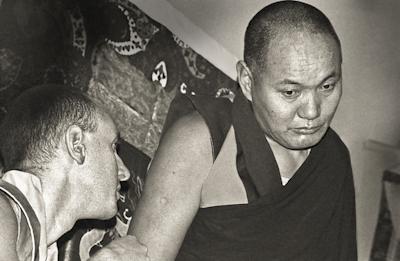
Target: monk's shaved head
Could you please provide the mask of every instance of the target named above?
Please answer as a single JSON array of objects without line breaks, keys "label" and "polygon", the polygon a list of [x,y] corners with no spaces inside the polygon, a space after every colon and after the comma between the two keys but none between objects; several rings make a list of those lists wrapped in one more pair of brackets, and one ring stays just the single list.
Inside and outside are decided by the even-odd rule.
[{"label": "monk's shaved head", "polygon": [[271,4],[265,7],[254,16],[247,27],[245,35],[244,60],[252,71],[263,70],[265,65],[265,58],[270,42],[278,36],[285,34],[289,38],[291,33],[298,32],[305,32],[313,34],[323,34],[332,37],[338,45],[340,50],[340,41],[335,31],[328,18],[318,9],[310,5],[301,2],[293,1],[282,1]]}]

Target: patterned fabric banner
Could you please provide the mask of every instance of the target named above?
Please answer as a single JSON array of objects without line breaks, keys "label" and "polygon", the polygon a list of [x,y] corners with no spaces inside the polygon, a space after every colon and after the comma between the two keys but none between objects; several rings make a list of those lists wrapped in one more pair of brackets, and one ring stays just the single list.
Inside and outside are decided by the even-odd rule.
[{"label": "patterned fabric banner", "polygon": [[[142,188],[147,166],[157,147],[171,102],[178,93],[185,95],[202,95],[233,100],[237,87],[236,83],[198,54],[164,26],[150,18],[132,3],[125,0],[73,0],[69,1],[55,0],[2,0],[0,4],[0,121],[7,111],[7,103],[24,90],[38,84],[57,83],[80,89],[106,108],[115,120],[122,137],[125,141],[121,147],[121,155],[132,174],[119,203],[120,209],[117,218],[106,222],[80,221],[74,229],[59,242],[60,250],[60,260],[84,260],[114,238],[125,235]],[[180,111],[188,111],[185,107]]]}]

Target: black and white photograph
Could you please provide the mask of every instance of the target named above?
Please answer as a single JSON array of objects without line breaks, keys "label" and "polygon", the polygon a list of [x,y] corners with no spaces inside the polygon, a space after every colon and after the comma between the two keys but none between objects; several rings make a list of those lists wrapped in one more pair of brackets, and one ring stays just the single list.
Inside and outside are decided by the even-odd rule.
[{"label": "black and white photograph", "polygon": [[334,261],[400,261],[400,0],[36,0],[0,0],[0,261]]}]

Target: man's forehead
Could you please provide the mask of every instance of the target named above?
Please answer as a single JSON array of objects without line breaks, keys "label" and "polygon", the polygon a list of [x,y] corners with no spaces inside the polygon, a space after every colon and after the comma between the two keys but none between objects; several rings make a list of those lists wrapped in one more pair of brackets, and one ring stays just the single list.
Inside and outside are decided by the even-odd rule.
[{"label": "man's forehead", "polygon": [[269,42],[266,52],[287,47],[288,46],[298,46],[298,47],[302,46],[310,48],[313,48],[317,46],[328,46],[336,51],[340,51],[339,45],[332,35],[325,33],[321,32],[317,32],[310,30],[304,29],[302,30],[284,30],[275,34],[273,38]]},{"label": "man's forehead", "polygon": [[119,132],[115,123],[111,116],[107,113],[103,111],[98,114],[99,129],[103,129],[106,135],[112,136],[114,138],[119,136]]},{"label": "man's forehead", "polygon": [[277,37],[269,44],[267,52],[265,55],[266,65],[271,65],[283,63],[296,63],[302,66],[306,65],[307,60],[311,59],[316,60],[336,60],[336,58],[340,58],[340,49],[332,37],[322,34],[316,34],[297,32],[291,35],[287,34],[283,34]]},{"label": "man's forehead", "polygon": [[296,82],[300,84],[311,85],[319,83],[328,77],[340,77],[341,71],[341,58],[340,49],[333,38],[322,34],[318,35],[309,34],[309,35],[298,32],[293,35],[283,34],[270,43],[269,49],[265,57],[265,62],[263,70],[259,75],[260,79],[264,80],[268,79],[271,83],[281,84],[288,81]]}]

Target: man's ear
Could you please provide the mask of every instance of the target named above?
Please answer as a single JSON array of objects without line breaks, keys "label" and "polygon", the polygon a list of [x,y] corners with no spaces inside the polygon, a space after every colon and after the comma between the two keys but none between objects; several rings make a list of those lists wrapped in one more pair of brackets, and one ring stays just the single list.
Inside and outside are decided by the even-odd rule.
[{"label": "man's ear", "polygon": [[236,65],[237,72],[238,78],[238,82],[245,97],[250,101],[252,101],[252,95],[251,95],[253,84],[254,84],[252,74],[250,70],[244,61],[238,61]]},{"label": "man's ear", "polygon": [[71,125],[67,130],[65,138],[67,148],[68,152],[72,159],[78,163],[80,165],[84,163],[86,155],[86,149],[84,144],[83,143],[83,130],[79,127],[75,125]]}]

